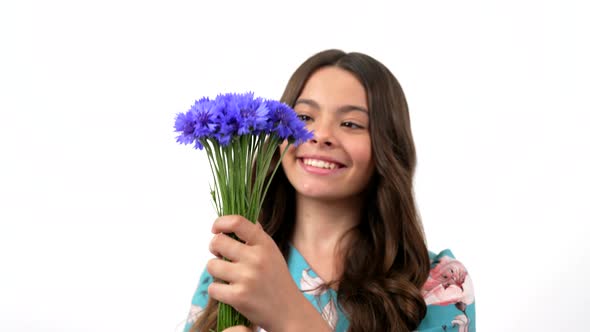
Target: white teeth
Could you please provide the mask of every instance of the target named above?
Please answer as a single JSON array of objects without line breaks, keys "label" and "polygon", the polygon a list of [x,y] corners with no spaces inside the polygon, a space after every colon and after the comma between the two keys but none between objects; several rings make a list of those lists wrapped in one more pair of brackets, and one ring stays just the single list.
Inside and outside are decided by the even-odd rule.
[{"label": "white teeth", "polygon": [[337,167],[336,164],[320,160],[312,159],[303,159],[303,163],[306,165],[307,165],[319,168],[330,169],[334,169]]}]

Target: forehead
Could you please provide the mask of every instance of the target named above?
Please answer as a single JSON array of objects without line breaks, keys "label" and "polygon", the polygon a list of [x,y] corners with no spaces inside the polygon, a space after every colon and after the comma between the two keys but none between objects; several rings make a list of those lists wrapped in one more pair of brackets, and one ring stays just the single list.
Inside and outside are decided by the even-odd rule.
[{"label": "forehead", "polygon": [[365,89],[359,80],[351,73],[343,69],[333,66],[321,68],[313,73],[307,81],[299,97],[300,98],[311,99],[321,105],[326,107],[348,105],[352,105],[367,108],[367,98]]}]

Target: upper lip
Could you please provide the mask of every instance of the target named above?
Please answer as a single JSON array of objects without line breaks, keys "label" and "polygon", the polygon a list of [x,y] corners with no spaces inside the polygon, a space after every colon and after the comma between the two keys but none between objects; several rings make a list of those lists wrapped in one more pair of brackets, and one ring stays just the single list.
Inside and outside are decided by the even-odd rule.
[{"label": "upper lip", "polygon": [[345,165],[341,162],[329,157],[317,155],[302,155],[297,157],[297,158],[304,159],[311,159],[320,160],[326,162],[333,163],[342,166],[344,166]]}]

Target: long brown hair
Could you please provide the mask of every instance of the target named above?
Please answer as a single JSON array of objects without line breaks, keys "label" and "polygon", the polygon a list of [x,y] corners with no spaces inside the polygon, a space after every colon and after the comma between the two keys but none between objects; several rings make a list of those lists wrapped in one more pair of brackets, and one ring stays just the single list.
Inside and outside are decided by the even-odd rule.
[{"label": "long brown hair", "polygon": [[[293,107],[309,77],[317,70],[326,66],[335,66],[350,72],[362,83],[367,93],[372,153],[375,164],[375,172],[367,189],[362,221],[350,232],[351,240],[344,250],[344,270],[340,279],[332,282],[338,284],[337,301],[347,316],[350,323],[349,332],[372,331],[411,331],[416,329],[426,314],[426,305],[420,291],[427,278],[430,264],[423,229],[415,203],[413,191],[413,178],[416,165],[416,156],[407,104],[402,88],[394,76],[382,63],[363,53],[348,53],[338,50],[327,50],[314,55],[307,60],[293,73],[280,100]],[[287,259],[295,221],[295,193],[283,170],[279,168],[267,194],[259,220],[265,230],[275,241]],[[210,299],[205,311],[199,316],[191,331],[208,331],[215,328],[217,302]]]}]

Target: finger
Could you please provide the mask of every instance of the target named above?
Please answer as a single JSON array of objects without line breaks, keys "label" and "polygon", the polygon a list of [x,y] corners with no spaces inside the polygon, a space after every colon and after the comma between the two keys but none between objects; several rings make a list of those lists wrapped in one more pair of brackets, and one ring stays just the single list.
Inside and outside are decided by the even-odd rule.
[{"label": "finger", "polygon": [[213,282],[208,287],[208,292],[209,296],[215,299],[220,302],[228,304],[236,308],[236,299],[240,299],[238,293],[236,290],[236,285]]},{"label": "finger", "polygon": [[235,282],[236,275],[236,271],[235,266],[233,263],[226,261],[222,259],[216,258],[209,260],[206,266],[207,270],[214,278],[222,280],[229,283]]},{"label": "finger", "polygon": [[240,325],[241,326],[236,326],[230,327],[226,329],[223,330],[223,332],[252,332],[253,330],[247,327]]},{"label": "finger", "polygon": [[245,245],[239,241],[232,238],[225,234],[221,233],[215,235],[210,242],[209,251],[213,254],[219,257],[220,256],[224,257],[234,262],[239,261],[240,253],[244,252]]},{"label": "finger", "polygon": [[240,239],[248,244],[252,244],[257,243],[258,235],[262,229],[243,217],[238,215],[232,215],[230,216],[224,216],[219,218],[213,223],[212,232],[217,234],[221,232],[226,233],[235,233]]}]

